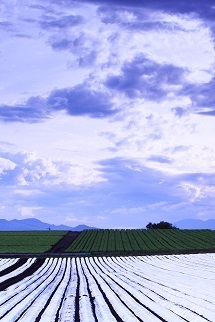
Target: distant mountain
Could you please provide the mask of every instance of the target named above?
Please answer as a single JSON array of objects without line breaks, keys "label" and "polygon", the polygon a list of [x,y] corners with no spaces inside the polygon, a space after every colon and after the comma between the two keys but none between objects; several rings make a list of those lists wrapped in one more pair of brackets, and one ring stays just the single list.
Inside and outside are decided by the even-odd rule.
[{"label": "distant mountain", "polygon": [[199,219],[186,219],[179,221],[175,223],[174,222],[174,227],[175,226],[180,229],[206,229],[215,230],[215,219],[212,219],[204,221]]},{"label": "distant mountain", "polygon": [[37,219],[33,218],[28,218],[30,219],[16,220],[16,219],[9,221],[4,219],[0,219],[0,231],[13,231],[34,230],[49,230],[47,229],[54,230],[64,230],[81,231],[87,229],[97,229],[97,228],[84,225],[79,225],[75,227],[72,227],[64,225],[56,225],[45,223]]}]

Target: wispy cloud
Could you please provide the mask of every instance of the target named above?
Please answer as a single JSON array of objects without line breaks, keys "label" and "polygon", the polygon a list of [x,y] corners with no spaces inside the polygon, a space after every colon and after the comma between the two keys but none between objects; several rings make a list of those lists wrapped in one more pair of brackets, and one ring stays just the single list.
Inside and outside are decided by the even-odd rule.
[{"label": "wispy cloud", "polygon": [[55,28],[60,29],[64,29],[68,27],[74,27],[82,23],[83,19],[81,16],[77,15],[68,15],[57,19],[58,18],[48,16],[44,16],[43,19],[40,23],[42,28],[46,29]]},{"label": "wispy cloud", "polygon": [[161,163],[171,164],[172,163],[171,159],[168,158],[164,156],[160,155],[153,155],[147,160],[156,162]]},{"label": "wispy cloud", "polygon": [[204,19],[209,20],[213,20],[214,16],[214,9],[213,5],[210,0],[203,1],[199,0],[192,0],[188,3],[179,1],[177,2],[173,2],[170,0],[166,0],[161,2],[158,0],[154,0],[153,2],[149,0],[143,2],[140,0],[136,0],[132,1],[132,6],[130,0],[107,0],[103,1],[99,0],[84,0],[84,2],[90,3],[94,3],[103,5],[105,2],[107,5],[114,6],[132,8],[132,7],[136,8],[140,8],[149,9],[153,11],[164,11],[173,14],[197,14]]}]

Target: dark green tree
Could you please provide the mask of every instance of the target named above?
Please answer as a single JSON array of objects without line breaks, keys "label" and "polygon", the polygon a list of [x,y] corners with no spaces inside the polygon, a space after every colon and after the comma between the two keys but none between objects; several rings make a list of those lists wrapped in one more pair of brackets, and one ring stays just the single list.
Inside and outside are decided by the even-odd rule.
[{"label": "dark green tree", "polygon": [[170,223],[168,222],[162,221],[158,223],[153,223],[153,225],[150,221],[146,226],[146,228],[149,229],[178,229]]},{"label": "dark green tree", "polygon": [[150,221],[146,226],[147,229],[152,229],[152,223]]}]

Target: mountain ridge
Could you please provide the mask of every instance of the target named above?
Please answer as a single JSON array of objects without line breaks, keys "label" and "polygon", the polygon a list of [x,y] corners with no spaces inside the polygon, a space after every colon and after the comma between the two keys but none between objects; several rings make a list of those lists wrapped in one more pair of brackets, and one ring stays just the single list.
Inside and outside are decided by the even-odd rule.
[{"label": "mountain ridge", "polygon": [[85,229],[99,229],[94,227],[90,227],[86,225],[80,225],[73,227],[72,227],[65,225],[56,225],[43,222],[35,218],[26,218],[28,219],[23,219],[19,220],[15,219],[12,220],[0,219],[0,231],[13,231],[34,230],[64,230],[81,231]]},{"label": "mountain ridge", "polygon": [[200,219],[184,219],[174,223],[173,225],[180,229],[206,229],[215,230],[215,219],[202,220]]}]

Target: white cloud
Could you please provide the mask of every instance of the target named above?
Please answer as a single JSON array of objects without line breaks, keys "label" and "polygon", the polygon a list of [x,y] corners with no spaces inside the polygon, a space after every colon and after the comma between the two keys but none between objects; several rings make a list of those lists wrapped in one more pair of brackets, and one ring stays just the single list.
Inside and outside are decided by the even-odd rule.
[{"label": "white cloud", "polygon": [[18,210],[22,217],[30,218],[35,217],[36,213],[35,215],[35,210],[37,213],[37,211],[42,209],[42,207],[26,207],[21,206],[19,207],[18,205],[17,209],[18,207]]},{"label": "white cloud", "polygon": [[[46,158],[42,158],[33,153],[24,153],[14,154],[6,153],[7,156],[15,166],[11,168],[5,167],[2,173],[1,179],[4,185],[11,185],[11,182],[19,186],[29,186],[33,185],[38,188],[40,184],[47,185],[57,185],[64,184],[76,186],[84,186],[107,180],[103,177],[102,168],[92,162],[75,163],[66,161],[57,161]],[[24,194],[29,194],[32,193],[24,189],[23,190],[17,189],[15,193]]]},{"label": "white cloud", "polygon": [[[115,154],[120,157],[137,159],[140,164],[172,173],[201,172],[211,173],[214,168],[214,160],[213,156],[215,152],[214,147],[213,136],[214,122],[213,118],[202,119],[202,116],[189,114],[181,118],[176,117],[172,112],[168,111],[176,104],[166,100],[162,103],[143,102],[136,105],[133,111],[126,111],[126,116],[117,122],[117,126],[113,125],[111,131],[107,133],[102,134],[110,139],[115,146]],[[150,160],[151,155],[161,155],[172,162],[163,163]],[[188,147],[183,149],[178,149],[177,154],[176,151],[177,146]],[[158,111],[160,108],[160,114]]]},{"label": "white cloud", "polygon": [[122,207],[114,209],[109,212],[111,214],[124,215],[122,216],[126,215],[130,216],[131,215],[135,215],[144,213],[146,211],[146,207]]},{"label": "white cloud", "polygon": [[28,197],[41,195],[43,192],[37,189],[27,189],[29,190],[23,189],[15,189],[14,192],[14,194],[24,197]]},{"label": "white cloud", "polygon": [[186,198],[191,202],[194,203],[203,199],[212,198],[214,198],[215,196],[215,187],[210,185],[204,184],[196,184],[188,182],[182,182],[180,185],[180,187],[184,190]]},{"label": "white cloud", "polygon": [[92,219],[87,216],[81,216],[69,215],[64,218],[66,219],[64,219],[66,223],[72,223],[83,224],[87,224],[93,221],[92,220]]},{"label": "white cloud", "polygon": [[100,221],[103,221],[107,219],[105,216],[97,216],[96,219]]},{"label": "white cloud", "polygon": [[151,204],[147,205],[147,210],[158,211],[164,211],[173,212],[182,210],[187,209],[193,208],[193,206],[190,202],[184,201],[179,202],[165,201],[161,201],[163,202],[158,202]]},{"label": "white cloud", "polygon": [[0,157],[0,174],[1,174],[8,170],[13,170],[16,166],[16,164],[8,159]]}]

